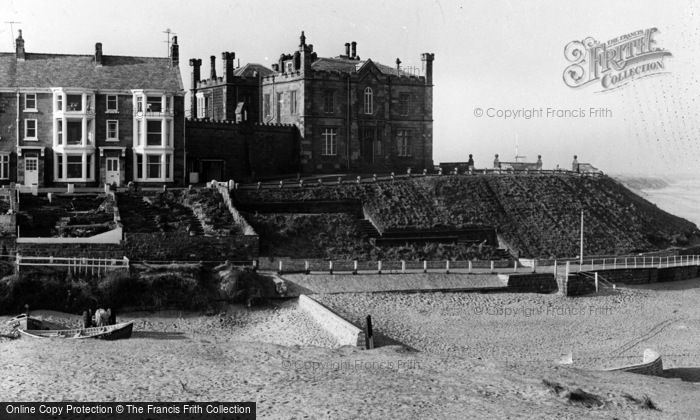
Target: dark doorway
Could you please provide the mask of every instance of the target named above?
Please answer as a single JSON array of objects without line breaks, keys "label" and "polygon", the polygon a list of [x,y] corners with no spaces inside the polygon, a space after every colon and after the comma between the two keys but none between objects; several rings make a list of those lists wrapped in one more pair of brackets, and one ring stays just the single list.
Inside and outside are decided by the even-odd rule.
[{"label": "dark doorway", "polygon": [[201,160],[201,167],[200,182],[208,182],[212,180],[225,181],[225,164],[223,160]]},{"label": "dark doorway", "polygon": [[373,163],[374,157],[374,146],[376,129],[373,127],[366,127],[362,130],[361,147],[361,157],[365,163]]}]

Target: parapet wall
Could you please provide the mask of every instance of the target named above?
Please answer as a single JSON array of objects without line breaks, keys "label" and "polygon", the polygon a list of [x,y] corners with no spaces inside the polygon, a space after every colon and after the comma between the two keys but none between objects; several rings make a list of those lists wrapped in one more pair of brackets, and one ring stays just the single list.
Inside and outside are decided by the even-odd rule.
[{"label": "parapet wall", "polygon": [[343,318],[339,315],[324,305],[309,296],[303,294],[299,296],[299,308],[310,314],[322,327],[336,338],[341,346],[349,345],[364,348],[365,344],[365,336],[364,331]]}]

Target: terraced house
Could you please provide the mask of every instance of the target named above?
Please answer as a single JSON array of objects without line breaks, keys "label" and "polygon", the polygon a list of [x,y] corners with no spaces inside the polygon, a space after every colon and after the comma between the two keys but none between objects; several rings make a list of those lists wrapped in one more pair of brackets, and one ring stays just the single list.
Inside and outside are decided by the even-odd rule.
[{"label": "terraced house", "polygon": [[74,55],[25,52],[25,41],[20,30],[14,53],[0,53],[0,184],[13,182],[29,186],[44,186],[73,184],[80,186],[111,184],[122,185],[129,181],[159,184],[184,182],[184,92],[179,67],[179,48],[174,36],[169,58],[103,55],[102,43],[96,43],[94,54]]}]

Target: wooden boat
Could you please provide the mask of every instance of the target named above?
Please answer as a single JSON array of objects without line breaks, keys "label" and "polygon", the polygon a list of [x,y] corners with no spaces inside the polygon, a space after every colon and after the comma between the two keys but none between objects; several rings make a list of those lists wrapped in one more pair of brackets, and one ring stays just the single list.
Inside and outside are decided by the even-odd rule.
[{"label": "wooden boat", "polygon": [[19,332],[25,336],[35,338],[51,338],[76,339],[97,338],[107,340],[113,340],[130,338],[133,330],[133,321],[98,327],[54,330],[33,330],[18,328]]}]

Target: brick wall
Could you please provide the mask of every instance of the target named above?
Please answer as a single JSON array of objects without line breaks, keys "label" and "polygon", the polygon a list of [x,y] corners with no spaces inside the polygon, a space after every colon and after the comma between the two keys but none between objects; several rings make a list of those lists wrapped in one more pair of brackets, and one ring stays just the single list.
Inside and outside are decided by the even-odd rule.
[{"label": "brick wall", "polygon": [[[231,179],[237,180],[283,174],[295,173],[298,169],[298,131],[296,127],[287,125],[237,124],[230,122],[212,122],[196,120],[186,120],[187,136],[187,151],[188,171],[195,172],[202,172],[201,162],[207,159],[224,161],[224,180]],[[200,182],[210,181],[202,178],[203,174],[200,173]]]}]

